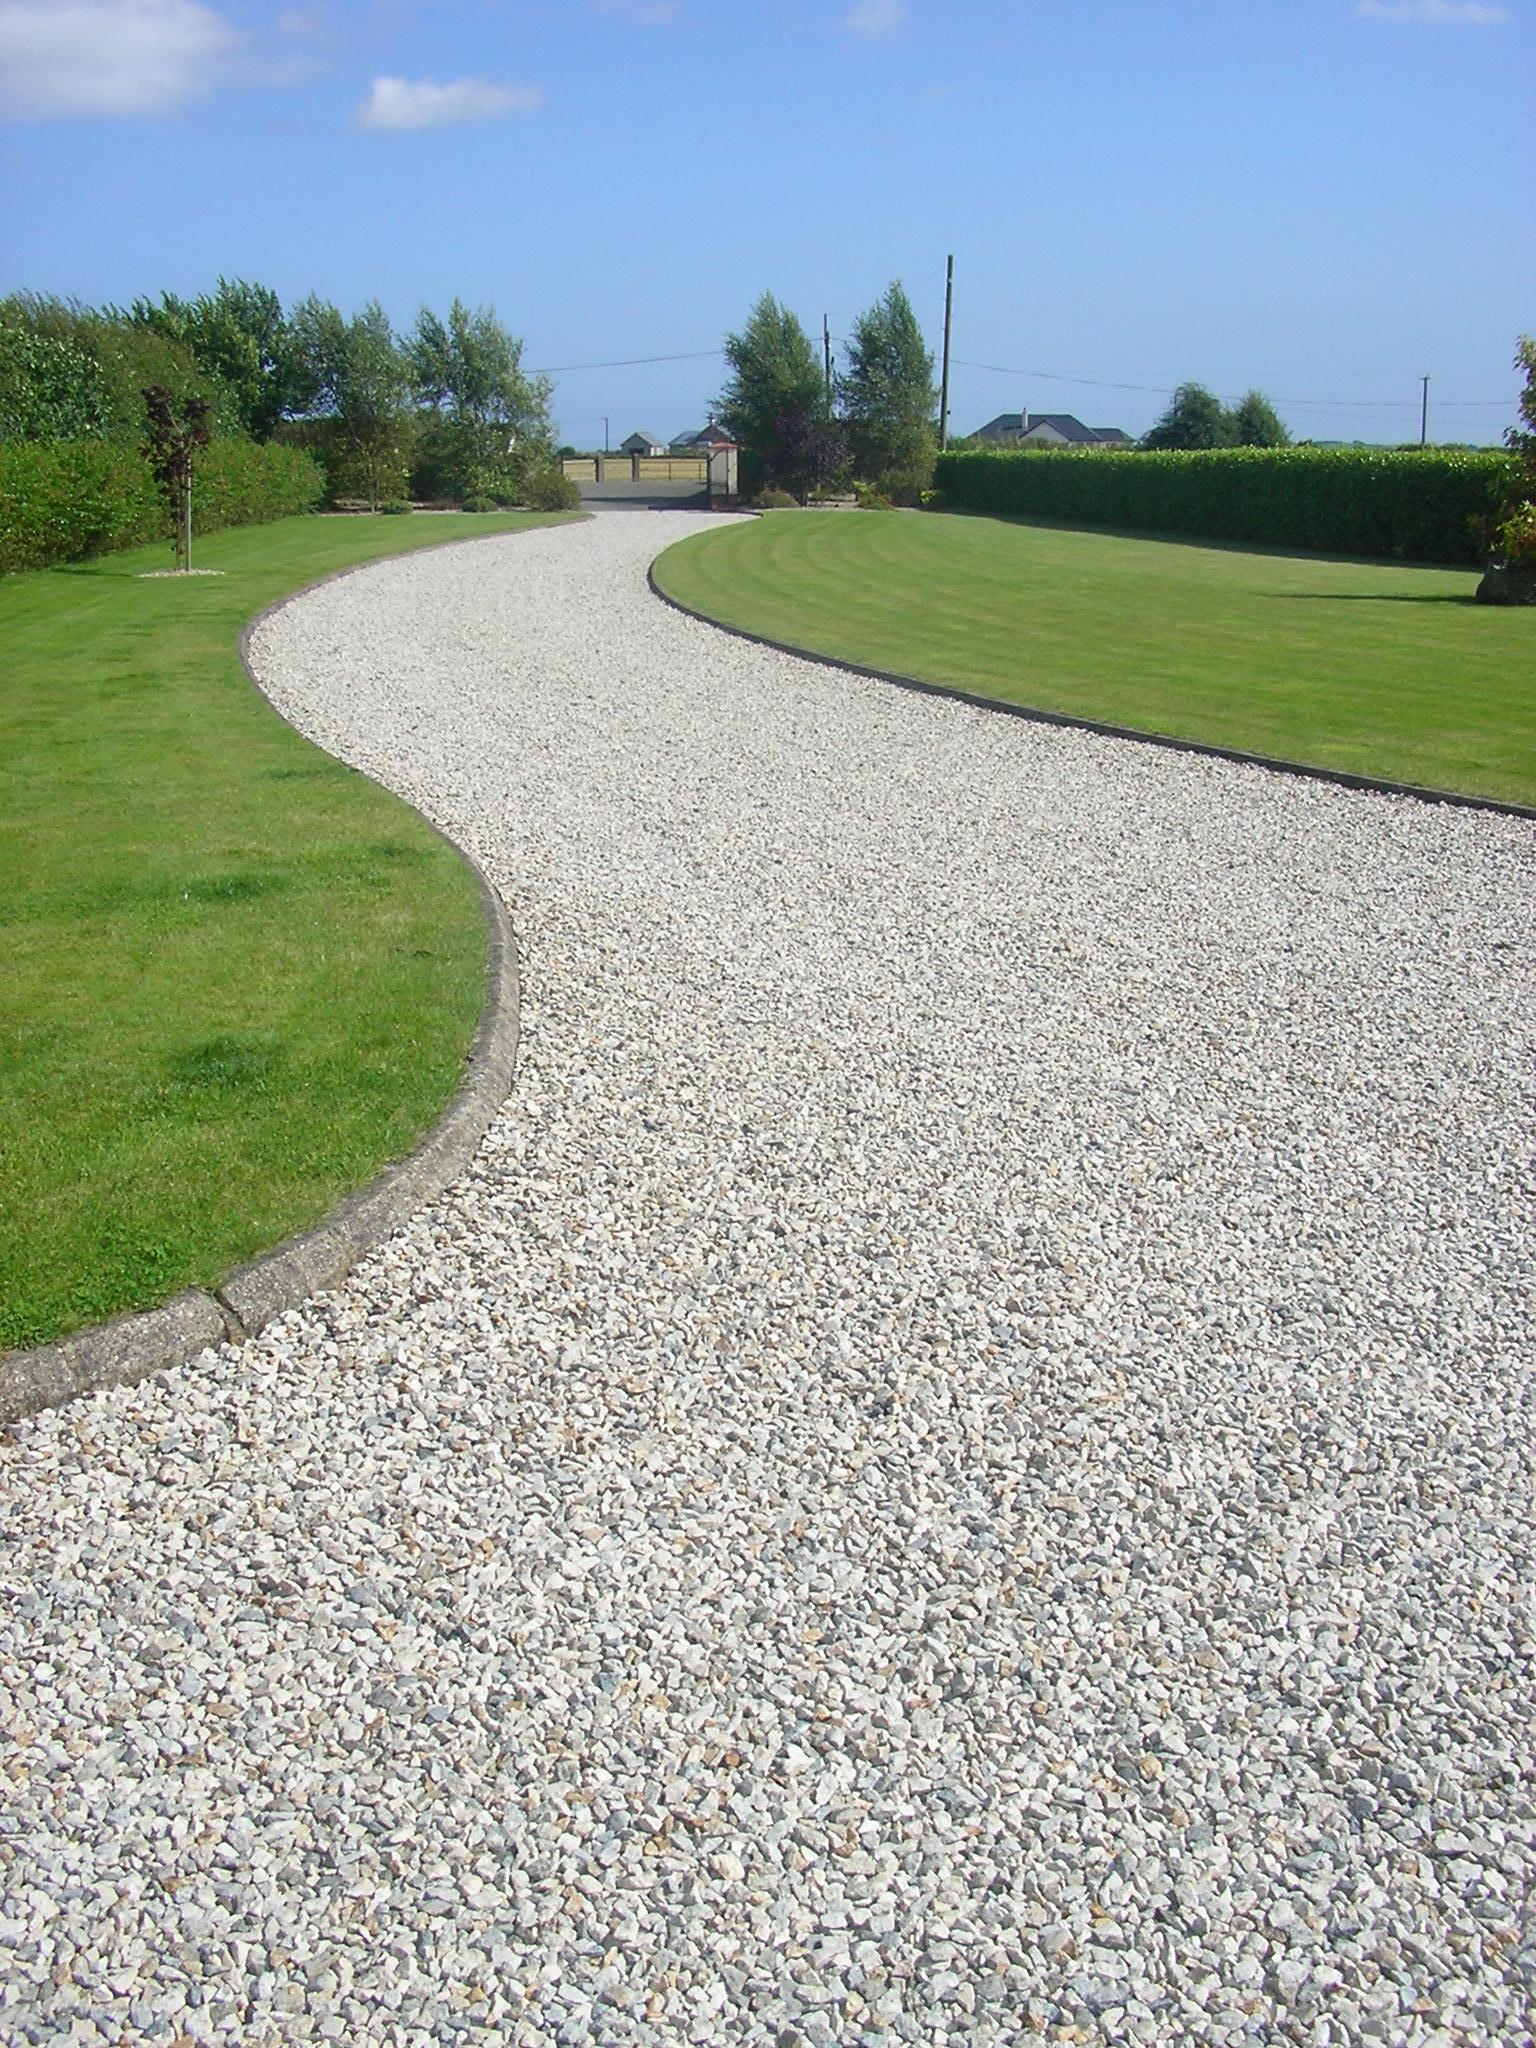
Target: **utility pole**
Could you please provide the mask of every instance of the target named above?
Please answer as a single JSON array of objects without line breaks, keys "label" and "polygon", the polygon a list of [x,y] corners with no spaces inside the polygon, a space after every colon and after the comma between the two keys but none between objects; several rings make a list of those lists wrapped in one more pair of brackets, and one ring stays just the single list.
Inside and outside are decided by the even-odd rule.
[{"label": "utility pole", "polygon": [[1425,375],[1421,379],[1422,390],[1421,397],[1421,426],[1420,445],[1424,446],[1427,441],[1427,397],[1429,376]]},{"label": "utility pole", "polygon": [[832,399],[832,362],[830,333],[828,317],[824,312],[823,325],[825,390],[829,407]]},{"label": "utility pole", "polygon": [[953,282],[953,254],[947,257],[944,327],[943,336],[941,396],[939,431],[939,447],[941,451],[947,447],[947,428],[949,404],[950,359]]},{"label": "utility pole", "polygon": [[604,434],[603,451],[605,455],[609,452],[609,417],[604,415]]}]

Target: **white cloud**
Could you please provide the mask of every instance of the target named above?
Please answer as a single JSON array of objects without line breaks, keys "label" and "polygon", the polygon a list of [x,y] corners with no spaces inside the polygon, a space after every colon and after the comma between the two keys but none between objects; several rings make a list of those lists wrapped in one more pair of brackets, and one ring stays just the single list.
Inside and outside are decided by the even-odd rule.
[{"label": "white cloud", "polygon": [[1509,18],[1507,10],[1482,0],[1358,0],[1357,14],[1366,18],[1395,23],[1488,26],[1506,22]]},{"label": "white cloud", "polygon": [[169,114],[207,95],[221,80],[240,40],[226,20],[199,0],[0,0],[0,119],[19,120],[101,116],[133,117]]},{"label": "white cloud", "polygon": [[361,126],[380,131],[414,130],[494,119],[514,113],[535,111],[542,103],[542,91],[532,87],[500,86],[478,79],[462,79],[439,85],[427,80],[415,81],[380,76],[373,80],[370,97],[356,112]]},{"label": "white cloud", "polygon": [[902,24],[906,17],[906,8],[902,0],[858,0],[845,16],[844,25],[850,31],[872,39],[889,34]]},{"label": "white cloud", "polygon": [[592,0],[592,12],[613,15],[641,27],[669,26],[676,22],[678,10],[676,0]]}]

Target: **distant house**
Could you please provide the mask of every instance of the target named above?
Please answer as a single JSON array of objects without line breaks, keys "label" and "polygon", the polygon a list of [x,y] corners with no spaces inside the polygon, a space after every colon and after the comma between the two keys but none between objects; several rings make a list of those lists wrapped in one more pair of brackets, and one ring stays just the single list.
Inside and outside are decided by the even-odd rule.
[{"label": "distant house", "polygon": [[1001,414],[977,430],[972,438],[1002,447],[1085,446],[1129,447],[1135,444],[1122,430],[1112,427],[1090,428],[1071,414],[1022,412]]},{"label": "distant house", "polygon": [[668,452],[667,444],[658,440],[653,434],[637,430],[620,443],[619,453],[649,457],[662,456]]},{"label": "distant house", "polygon": [[711,447],[727,447],[736,445],[731,435],[722,427],[714,423],[708,423],[701,429],[674,438],[670,445],[672,453],[690,453]]}]

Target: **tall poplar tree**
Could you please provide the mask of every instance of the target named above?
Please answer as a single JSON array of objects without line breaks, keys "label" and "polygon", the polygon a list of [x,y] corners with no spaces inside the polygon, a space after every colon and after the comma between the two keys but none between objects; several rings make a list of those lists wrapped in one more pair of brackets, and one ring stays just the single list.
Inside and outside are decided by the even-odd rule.
[{"label": "tall poplar tree", "polygon": [[822,367],[798,317],[766,292],[757,302],[743,331],[726,336],[725,351],[732,373],[719,398],[716,414],[745,455],[743,485],[780,487],[803,499],[810,489],[824,481],[834,457],[831,415]]},{"label": "tall poplar tree", "polygon": [[937,449],[934,361],[902,285],[894,280],[882,298],[855,321],[848,352],[848,364],[838,383],[856,473],[899,502],[913,502],[931,482]]}]

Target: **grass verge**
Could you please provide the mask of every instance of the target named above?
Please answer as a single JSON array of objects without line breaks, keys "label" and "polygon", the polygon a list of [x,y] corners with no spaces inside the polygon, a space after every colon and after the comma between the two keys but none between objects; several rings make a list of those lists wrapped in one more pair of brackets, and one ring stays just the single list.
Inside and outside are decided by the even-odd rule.
[{"label": "grass verge", "polygon": [[1475,571],[1406,567],[1122,536],[996,519],[948,515],[779,513],[682,541],[658,558],[655,579],[666,593],[720,621],[810,651],[1037,708],[1299,762],[1509,801],[1536,803],[1536,614],[1474,605]]},{"label": "grass verge", "polygon": [[167,555],[148,549],[0,580],[0,940],[7,965],[0,993],[0,1349],[35,1343],[203,1284],[309,1224],[429,1129],[456,1087],[484,999],[486,937],[475,877],[409,807],[298,737],[251,687],[237,656],[243,622],[285,593],[339,569],[439,542],[551,522],[530,515],[292,519],[204,539],[193,559],[222,576],[143,580]]}]

